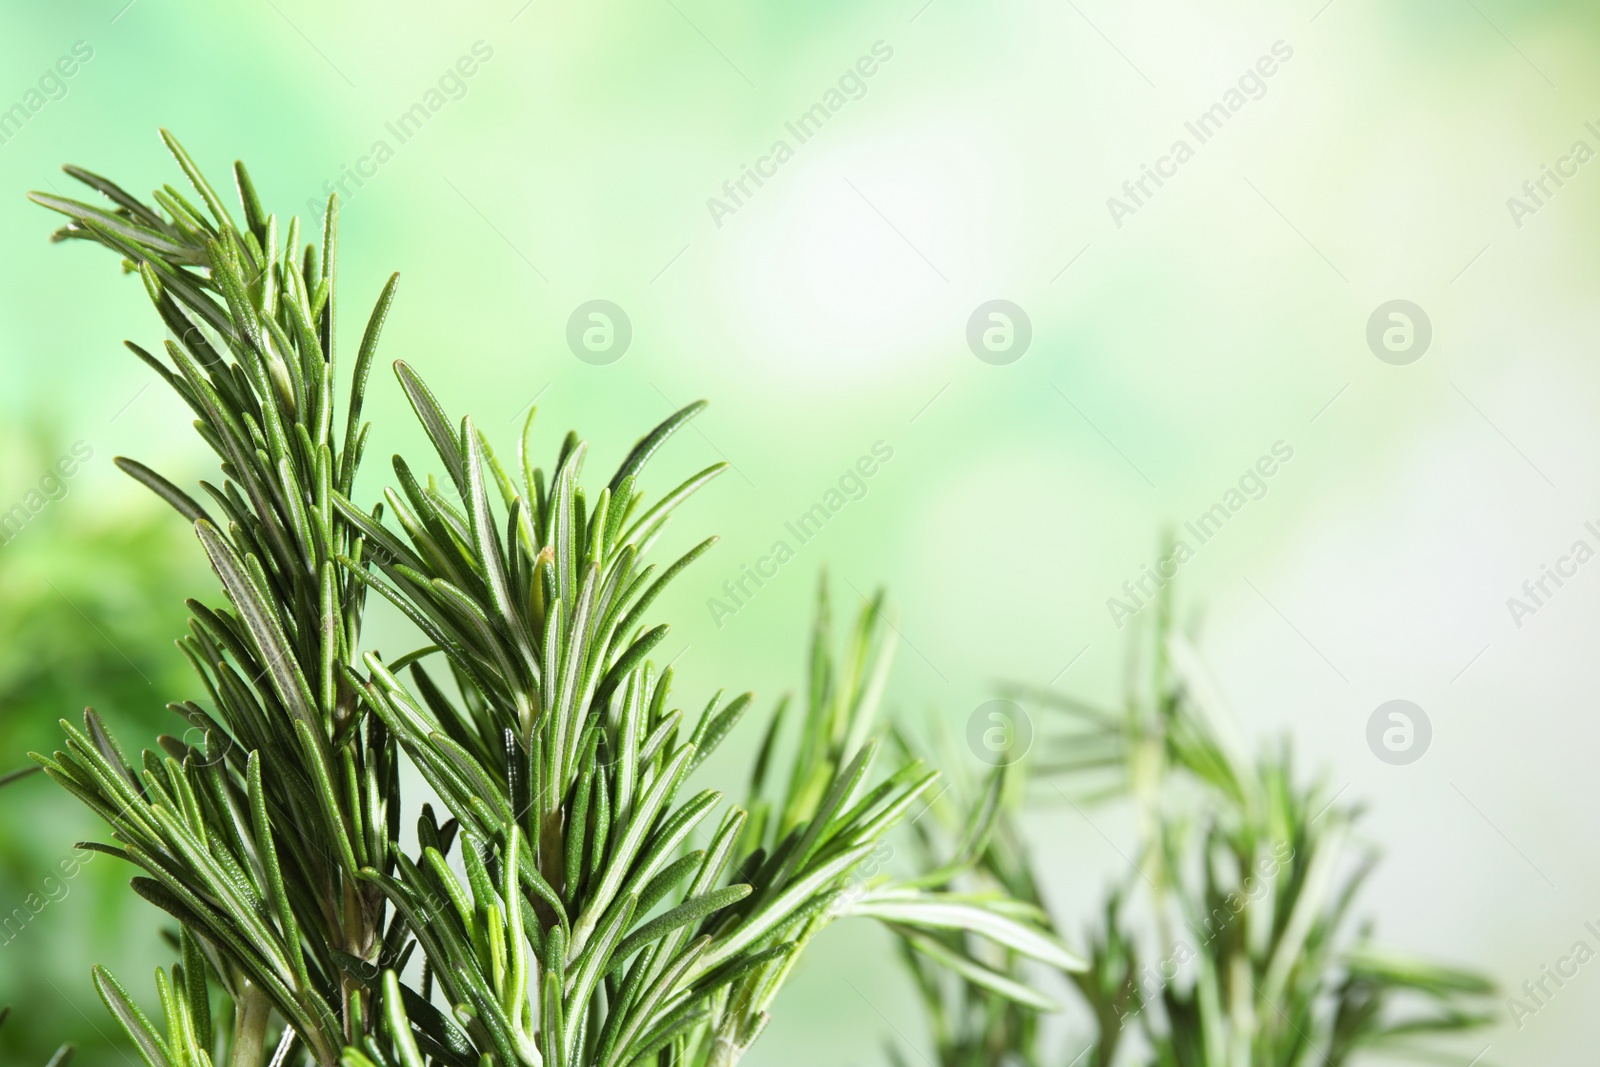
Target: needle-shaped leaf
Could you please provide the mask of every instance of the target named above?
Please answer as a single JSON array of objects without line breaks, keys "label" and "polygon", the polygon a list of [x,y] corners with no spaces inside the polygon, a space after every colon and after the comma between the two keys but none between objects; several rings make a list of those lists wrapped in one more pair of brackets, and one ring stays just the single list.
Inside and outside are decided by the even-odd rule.
[{"label": "needle-shaped leaf", "polygon": [[785,887],[750,916],[741,920],[731,933],[719,941],[701,961],[700,969],[708,969],[734,957],[746,948],[760,941],[780,928],[781,924],[810,900],[820,894],[836,879],[869,855],[876,847],[876,842],[869,842],[843,853]]},{"label": "needle-shaped leaf", "polygon": [[405,362],[397,361],[395,365],[396,374],[418,418],[429,437],[458,491],[464,495],[468,492],[465,476],[465,466],[459,440],[431,391]]},{"label": "needle-shaped leaf", "polygon": [[998,944],[1068,972],[1083,971],[1089,964],[1048,932],[999,914],[982,903],[945,894],[888,889],[883,891],[868,891],[847,906],[849,913],[920,928],[962,930],[982,936]]},{"label": "needle-shaped leaf", "polygon": [[231,546],[210,522],[200,521],[195,524],[195,529],[213,566],[250,633],[260,660],[264,662],[278,697],[301,722],[313,721],[314,698],[305,676],[300,672],[276,613],[268,607],[262,595]]},{"label": "needle-shaped leaf", "polygon": [[954,951],[937,939],[902,926],[896,930],[909,945],[943,967],[978,985],[997,993],[1010,1000],[1039,1011],[1052,1012],[1060,1010],[1057,1003],[1030,986],[984,966],[966,956]]},{"label": "needle-shaped leaf", "polygon": [[150,1067],[173,1067],[171,1048],[140,1009],[132,1002],[123,988],[111,974],[97,965],[92,972],[95,986],[107,1008],[117,1019]]},{"label": "needle-shaped leaf", "polygon": [[752,888],[745,884],[738,884],[691,899],[642,925],[627,936],[613,955],[613,971],[620,967],[625,960],[645,945],[678,928],[698,922],[749,896]]},{"label": "needle-shaped leaf", "polygon": [[619,467],[609,484],[612,493],[616,495],[626,479],[637,476],[644,466],[675,432],[706,408],[706,401],[697,401],[684,407],[665,420],[637,443]]}]

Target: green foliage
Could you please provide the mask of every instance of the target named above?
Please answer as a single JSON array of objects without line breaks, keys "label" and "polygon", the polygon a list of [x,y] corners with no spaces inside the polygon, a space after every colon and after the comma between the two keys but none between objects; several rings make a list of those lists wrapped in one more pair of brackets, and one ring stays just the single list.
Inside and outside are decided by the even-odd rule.
[{"label": "green foliage", "polygon": [[381,295],[355,363],[343,435],[335,431],[337,213],[329,208],[321,242],[299,254],[299,220],[290,221],[280,246],[277,218],[263,214],[242,164],[234,169],[247,226],[241,231],[179,145],[166,141],[206,206],[209,217],[169,186],[153,195],[164,216],[102,178],[71,167],[67,171],[114,203],[112,212],[41,193],[33,198],[74,220],[56,236],[94,240],[118,252],[139,276],[169,333],[165,360],[128,344],[194,411],[197,431],[220,459],[223,485],[201,484],[214,512],[135,460],[118,463],[191,521],[228,597],[225,607],[189,601],[193,617],[182,647],[203,684],[211,710],[191,700],[171,706],[204,744],[163,737],[161,754],[146,750],[136,770],[91,710],[54,758],[38,758],[47,773],[106,819],[120,844],[113,849],[144,869],[134,889],[192,930],[207,953],[210,971],[236,1007],[235,1051],[244,1063],[263,1041],[269,1005],[294,1029],[318,1063],[333,1063],[342,1044],[365,1030],[371,993],[345,969],[349,961],[372,964],[383,949],[387,900],[361,872],[363,861],[393,867],[385,834],[399,815],[397,748],[379,721],[362,713],[349,671],[358,646],[366,586],[337,560],[362,557],[365,541],[333,506],[333,494],[351,488],[365,437],[358,420],[366,378],[395,280]]},{"label": "green foliage", "polygon": [[[807,707],[787,792],[763,800],[781,708],[754,773],[755,818],[710,788],[683,799],[679,791],[750,707],[750,695],[710,699],[692,729],[648,657],[667,631],[646,618],[660,591],[713,543],[706,539],[663,570],[644,560],[673,510],[722,469],[708,468],[651,502],[641,488],[646,463],[702,406],[685,407],[642,439],[598,491],[581,483],[587,444],[568,433],[548,474],[532,464],[526,428],[512,468],[467,417],[455,423],[409,366],[395,369],[443,472],[437,481],[395,456],[395,487],[370,511],[351,499],[368,429],[359,417],[395,278],[378,295],[347,382],[336,359],[337,205],[330,199],[319,242],[301,249],[299,223],[264,213],[242,164],[234,166],[243,227],[170,135],[165,140],[205,208],[168,185],[147,206],[100,176],[67,170],[113,203],[110,210],[39,193],[33,198],[73,220],[58,235],[112,248],[140,278],[171,335],[163,359],[129,345],[189,406],[222,468],[222,484],[201,483],[207,505],[134,460],[118,463],[191,522],[226,597],[217,606],[190,600],[191,630],[181,643],[206,697],[170,705],[205,741],[169,739],[131,761],[92,710],[42,768],[110,824],[116,844],[95,845],[142,868],[134,888],[181,924],[181,964],[156,976],[163,1017],[152,1022],[108,972],[94,975],[100,994],[150,1067],[312,1063],[389,1066],[733,1064],[763,1030],[772,1001],[806,942],[833,919],[855,911],[913,930],[969,924],[1022,952],[1071,962],[1056,940],[996,901],[889,884],[852,892],[863,864],[936,777],[913,764],[874,782],[871,730],[888,672],[880,598],[863,612],[841,661],[832,659],[825,604],[814,637]],[[408,617],[427,644],[390,661],[361,644],[361,619],[373,590]],[[401,761],[414,765],[449,817],[402,795]],[[416,854],[400,848],[402,814],[416,816]],[[213,991],[231,1008],[213,1016]]]},{"label": "green foliage", "polygon": [[[113,514],[75,485],[63,500],[52,501],[35,521],[0,545],[0,644],[7,652],[0,665],[0,751],[19,754],[55,740],[59,709],[92,700],[123,710],[117,721],[148,730],[167,725],[168,713],[148,706],[152,688],[182,680],[183,668],[173,669],[169,634],[184,621],[185,611],[170,596],[174,586],[203,581],[203,569],[182,558],[187,546],[169,525],[140,515]],[[0,433],[0,450],[19,477],[33,477],[67,452],[54,434]],[[33,766],[16,754],[0,765],[0,773]]]},{"label": "green foliage", "polygon": [[[1039,1012],[1059,1010],[1053,998],[1040,991],[1024,967],[1024,953],[986,948],[965,930],[945,929],[932,938],[906,929],[899,943],[902,961],[914,980],[927,1015],[940,1067],[986,1067],[1035,1050],[1039,1042]],[[1015,815],[1024,779],[1016,767],[996,767],[980,781],[960,772],[964,761],[946,758],[951,785],[914,825],[913,856],[916,868],[926,873],[916,881],[918,885],[961,886],[969,891],[1007,898],[1034,923],[1047,927],[1049,920]],[[976,968],[951,967],[944,958],[953,952],[964,952],[983,962]],[[898,744],[909,754],[914,743],[902,732],[895,733]],[[1067,973],[1083,971],[1091,962],[1074,958]]]},{"label": "green foliage", "polygon": [[[1095,938],[1094,966],[1077,980],[1101,1027],[1091,1063],[1110,1064],[1123,1046],[1140,1062],[1176,1067],[1249,1063],[1301,1067],[1339,1067],[1367,1051],[1436,1055],[1439,1037],[1487,1025],[1492,984],[1475,973],[1416,960],[1375,947],[1370,923],[1355,924],[1351,910],[1378,856],[1353,836],[1361,808],[1332,796],[1324,783],[1299,784],[1287,740],[1258,758],[1250,758],[1191,644],[1172,625],[1165,604],[1147,654],[1146,683],[1117,710],[1100,709],[1047,692],[1032,694],[1042,706],[1060,711],[1069,725],[1056,742],[1065,759],[1048,768],[1085,803],[1109,794],[1131,798],[1141,815],[1136,867],[1112,895]],[[1156,937],[1137,939],[1124,926],[1135,898]]]},{"label": "green foliage", "polygon": [[[1159,622],[1121,707],[1107,709],[1047,690],[1013,693],[1063,720],[1031,770],[1048,795],[1082,806],[1118,800],[1133,804],[1139,828],[1130,870],[1111,891],[1090,934],[1088,966],[1071,976],[1096,1025],[1094,1041],[1066,1055],[1044,1047],[1039,1031],[1015,1005],[979,982],[949,988],[925,963],[906,953],[927,1005],[942,1067],[983,1063],[1145,1064],[1151,1067],[1337,1067],[1373,1050],[1425,1056],[1439,1052],[1438,1038],[1486,1025],[1492,984],[1474,973],[1407,958],[1373,946],[1370,925],[1354,925],[1350,911],[1377,857],[1352,841],[1359,809],[1329,796],[1323,785],[1297,785],[1288,746],[1252,760],[1216,700],[1194,650],[1170,624],[1170,603],[1162,603]],[[993,828],[974,863],[975,873],[1019,900],[1040,906],[1032,865],[1015,826],[1022,790],[992,786]],[[943,870],[936,834],[929,829],[919,860],[925,870]],[[960,828],[958,805],[934,823],[948,835]],[[1021,979],[1014,962],[1003,973]]]},{"label": "green foliage", "polygon": [[[55,743],[62,709],[103,706],[119,730],[183,732],[151,697],[185,683],[188,668],[172,652],[171,640],[188,614],[171,590],[206,582],[204,564],[185,558],[192,541],[163,517],[113,507],[76,479],[64,499],[54,500],[0,552],[0,732],[1,772],[36,772],[0,791],[8,831],[0,837],[0,953],[0,1002],[14,1006],[12,1022],[0,1030],[0,1063],[42,1064],[56,1047],[55,1037],[71,1030],[80,1063],[108,1062],[115,1055],[114,1027],[85,1025],[100,1010],[81,963],[92,946],[108,964],[142,959],[159,944],[141,912],[145,907],[111,860],[93,863],[69,878],[61,869],[78,870],[71,836],[91,833],[96,821],[71,796],[53,786],[23,754]],[[37,483],[39,473],[68,451],[60,434],[0,432],[11,485]],[[91,463],[110,467],[109,457],[95,456]]]}]

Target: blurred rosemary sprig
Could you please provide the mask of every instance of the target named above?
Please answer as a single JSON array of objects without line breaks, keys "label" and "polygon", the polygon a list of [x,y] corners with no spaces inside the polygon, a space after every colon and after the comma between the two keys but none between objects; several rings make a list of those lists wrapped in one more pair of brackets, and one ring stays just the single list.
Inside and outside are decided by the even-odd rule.
[{"label": "blurred rosemary sprig", "polygon": [[[1028,694],[1069,723],[1056,742],[1063,763],[1041,756],[1041,775],[1053,775],[1087,802],[1104,795],[1130,797],[1140,812],[1137,870],[1113,893],[1095,937],[1095,965],[1078,983],[1101,1025],[1091,1062],[1109,1066],[1124,1045],[1135,1062],[1192,1067],[1341,1067],[1367,1051],[1431,1057],[1441,1054],[1438,1038],[1489,1024],[1493,984],[1476,973],[1408,957],[1376,946],[1371,923],[1355,923],[1351,910],[1379,857],[1353,835],[1362,807],[1331,794],[1323,782],[1300,783],[1288,740],[1253,759],[1194,648],[1173,623],[1169,589],[1145,655],[1144,685],[1129,692],[1121,710],[1103,710],[1047,691]],[[1142,939],[1127,932],[1136,914],[1151,928]]]},{"label": "blurred rosemary sprig", "polygon": [[[1026,953],[979,945],[960,927],[941,931],[936,938],[903,929],[898,944],[902,962],[912,976],[928,1018],[940,1067],[982,1067],[1044,1062],[1034,1057],[1040,1044],[1040,1014],[1061,1010],[1055,998],[1037,987],[1039,965],[1026,963]],[[1003,901],[1003,906],[1044,929],[1051,923],[1016,817],[1025,778],[1017,767],[997,767],[977,781],[960,772],[961,760],[947,758],[950,787],[913,826],[913,859],[923,885],[958,887],[973,900]],[[1092,961],[1075,956],[1071,960],[1053,959],[1041,961],[1074,976],[1092,967]],[[895,740],[908,755],[916,745],[904,731],[896,731]],[[890,1058],[900,1067],[910,1066],[896,1046],[889,1047]],[[944,961],[951,956],[972,958],[966,965],[948,966]],[[944,742],[939,751],[950,752],[952,746]]]},{"label": "blurred rosemary sprig", "polygon": [[[1350,912],[1378,857],[1352,839],[1360,810],[1317,785],[1299,785],[1287,743],[1257,759],[1250,758],[1193,649],[1173,625],[1167,599],[1120,707],[1107,709],[1048,690],[1016,689],[1010,695],[1056,714],[1063,723],[1029,769],[1043,796],[1084,806],[1118,800],[1134,805],[1139,831],[1130,854],[1134,868],[1113,888],[1089,933],[1089,966],[1071,977],[1096,1026],[1092,1041],[1065,1054],[1045,1047],[1038,1028],[986,985],[969,981],[935,996],[937,977],[913,959],[943,1067],[1009,1062],[1170,1067],[1339,1067],[1375,1050],[1434,1059],[1443,1053],[1437,1039],[1488,1024],[1492,983],[1474,972],[1422,961],[1376,947],[1370,924],[1354,924]],[[977,870],[1017,898],[1039,903],[1031,861],[1016,826],[1022,790],[1006,789]],[[941,821],[948,831],[956,826],[957,808]],[[941,866],[929,850],[924,866]]]}]

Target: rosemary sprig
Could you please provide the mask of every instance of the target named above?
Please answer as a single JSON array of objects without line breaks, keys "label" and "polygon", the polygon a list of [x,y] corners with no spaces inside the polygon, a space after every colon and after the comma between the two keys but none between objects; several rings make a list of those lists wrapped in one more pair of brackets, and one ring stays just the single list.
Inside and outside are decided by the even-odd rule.
[{"label": "rosemary sprig", "polygon": [[[647,618],[659,593],[713,543],[707,538],[663,570],[643,561],[674,510],[721,470],[712,466],[650,503],[641,487],[647,462],[703,405],[685,407],[644,437],[597,492],[580,481],[587,444],[568,434],[548,475],[531,464],[526,428],[513,471],[468,418],[454,422],[413,369],[396,363],[397,377],[434,449],[442,480],[419,476],[398,456],[384,503],[366,510],[353,495],[368,428],[360,419],[364,391],[396,279],[382,287],[345,385],[336,359],[337,203],[330,197],[319,242],[302,246],[299,221],[265,213],[242,164],[234,169],[242,226],[174,138],[162,134],[203,208],[169,185],[146,204],[97,174],[67,168],[112,206],[33,194],[71,220],[56,236],[108,246],[140,277],[170,335],[163,359],[129,345],[196,413],[196,429],[220,459],[222,484],[201,483],[207,505],[133,459],[118,463],[191,522],[225,593],[220,606],[191,600],[191,632],[179,644],[200,678],[205,699],[170,706],[206,737],[198,748],[168,737],[133,763],[92,712],[40,766],[109,822],[115,844],[92,845],[142,867],[134,887],[179,922],[181,962],[156,976],[163,1018],[152,1023],[112,975],[96,970],[100,994],[150,1067],[321,1065],[616,1067],[649,1061],[730,1066],[752,1045],[800,951],[832,919],[855,912],[923,932],[970,924],[994,942],[1069,966],[1076,961],[1049,932],[1004,903],[864,877],[863,865],[936,778],[914,762],[873,783],[874,722],[888,670],[881,598],[863,612],[839,670],[819,611],[806,716],[787,793],[761,799],[781,710],[754,773],[755,818],[710,788],[682,800],[679,790],[748,711],[750,695],[709,700],[693,728],[671,701],[671,672],[647,660],[667,631]],[[361,618],[373,589],[407,616],[426,644],[391,661],[361,644]],[[402,795],[401,758],[415,766],[449,817]],[[401,817],[416,817],[417,853],[400,848]],[[213,1021],[213,987],[232,1008]]]},{"label": "rosemary sprig", "polygon": [[[38,759],[47,773],[106,818],[119,845],[106,847],[145,869],[134,888],[193,932],[217,981],[236,1006],[234,1062],[248,1062],[264,1040],[270,1010],[289,1023],[318,1063],[334,1064],[344,1043],[364,1034],[371,1015],[370,992],[351,970],[380,964],[388,907],[363,868],[393,869],[388,839],[399,815],[397,751],[382,721],[363,710],[347,674],[359,647],[366,588],[360,577],[365,538],[332,504],[353,482],[366,437],[358,419],[368,372],[396,279],[385,286],[370,317],[349,384],[342,433],[336,429],[337,212],[331,199],[319,242],[301,248],[299,220],[284,225],[261,209],[243,164],[233,169],[245,224],[241,229],[175,138],[162,136],[205,207],[195,207],[172,185],[156,192],[150,208],[100,176],[69,166],[67,172],[112,201],[109,209],[36,192],[32,199],[72,219],[55,237],[95,241],[122,255],[125,269],[138,274],[167,331],[165,359],[127,343],[194,411],[196,430],[220,459],[221,485],[201,482],[209,507],[134,459],[117,463],[191,521],[228,598],[220,607],[191,600],[191,631],[179,644],[201,680],[210,708],[189,700],[170,707],[206,737],[203,749],[168,737],[135,768],[90,710],[81,731],[66,724],[66,750]],[[126,1020],[128,1003],[113,979],[97,975],[103,998]]]},{"label": "rosemary sprig", "polygon": [[[1105,708],[1047,689],[1014,689],[1009,693],[1064,723],[1025,767],[1047,797],[1083,807],[1114,800],[1132,804],[1140,831],[1126,851],[1134,868],[1112,888],[1090,930],[1088,967],[1070,977],[1096,1023],[1092,1039],[1059,1052],[1048,1048],[1026,1014],[991,984],[966,980],[953,986],[909,947],[904,954],[925,1000],[941,1067],[1011,1062],[1166,1067],[1339,1067],[1370,1051],[1437,1055],[1439,1038],[1486,1025],[1492,984],[1473,972],[1409,958],[1375,947],[1370,924],[1354,925],[1350,912],[1377,856],[1353,843],[1360,808],[1297,781],[1287,743],[1255,760],[1215,699],[1198,656],[1174,626],[1168,598],[1120,707]],[[994,809],[990,834],[957,853],[975,855],[974,874],[1018,899],[1042,906],[1027,849],[1018,830],[1024,764],[1015,764],[974,810]],[[964,815],[956,805],[919,822],[920,866],[939,878],[948,866],[941,840],[960,839]],[[1023,976],[1012,959],[999,969],[1014,980]]]}]

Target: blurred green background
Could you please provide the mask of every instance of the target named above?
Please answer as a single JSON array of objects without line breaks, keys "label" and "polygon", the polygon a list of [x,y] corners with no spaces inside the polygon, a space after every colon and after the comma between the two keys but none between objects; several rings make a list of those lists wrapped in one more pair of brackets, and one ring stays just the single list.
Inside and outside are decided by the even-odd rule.
[{"label": "blurred green background", "polygon": [[[403,274],[382,355],[414,363],[445,402],[507,442],[535,399],[546,452],[572,427],[596,442],[592,470],[608,469],[642,431],[688,399],[713,401],[666,465],[733,464],[674,526],[679,544],[715,530],[725,539],[661,604],[686,704],[723,685],[774,696],[797,677],[816,573],[826,564],[841,604],[887,583],[904,637],[891,704],[908,721],[943,720],[955,733],[1002,679],[1112,697],[1128,640],[1106,603],[1155,559],[1160,528],[1200,516],[1280,440],[1294,455],[1179,573],[1220,688],[1255,735],[1285,730],[1371,811],[1366,831],[1389,852],[1368,905],[1388,943],[1481,967],[1514,991],[1600,921],[1600,853],[1594,846],[1600,568],[1584,568],[1519,627],[1505,602],[1600,520],[1596,301],[1600,165],[1560,164],[1579,139],[1600,150],[1600,13],[1592,4],[1498,0],[968,3],[934,0],[717,5],[699,1],[449,4],[0,2],[0,513],[21,502],[78,441],[93,455],[0,551],[0,770],[53,743],[56,719],[95,705],[135,744],[171,727],[161,705],[195,691],[171,642],[183,624],[181,597],[211,588],[188,532],[109,462],[127,453],[186,483],[211,471],[182,409],[118,343],[161,340],[143,293],[101,250],[45,243],[55,218],[22,200],[28,188],[73,194],[57,166],[75,161],[139,191],[179,179],[155,133],[169,126],[213,176],[243,157],[269,207],[289,215],[343,180],[343,331],[350,344],[389,271]],[[102,857],[0,949],[0,1001],[17,1009],[0,1040],[6,1062],[41,1063],[58,1039],[78,1041],[85,1066],[126,1062],[87,978],[97,960],[150,996],[158,923]],[[924,1039],[911,996],[876,932],[838,926],[821,939],[750,1063],[880,1064],[885,1044],[917,1063]],[[20,906],[95,825],[46,782],[33,778],[0,794],[0,914]],[[1060,810],[1031,820],[1070,937],[1118,866],[1114,825]],[[1600,1004],[1600,973],[1584,970],[1523,1025],[1488,1034],[1489,1062],[1570,1062]],[[731,617],[709,605],[877,444],[893,457]],[[1393,697],[1417,701],[1434,724],[1428,757],[1404,768],[1375,760],[1364,737],[1371,710]],[[1394,298],[1415,302],[1432,322],[1432,344],[1409,366],[1380,362],[1365,340],[1369,315]],[[633,339],[614,363],[580,361],[566,343],[574,309],[601,298],[624,309]],[[967,341],[969,317],[991,299],[1024,309],[1032,341],[1012,363],[980,361]],[[378,375],[367,500],[379,493],[386,453],[422,444],[392,378]],[[1203,144],[1187,129],[1276,47],[1280,63]],[[1124,190],[1183,138],[1195,152],[1136,202]],[[1546,166],[1568,169],[1528,213],[1507,206]],[[787,127],[820,102],[829,116],[803,140]]]}]

